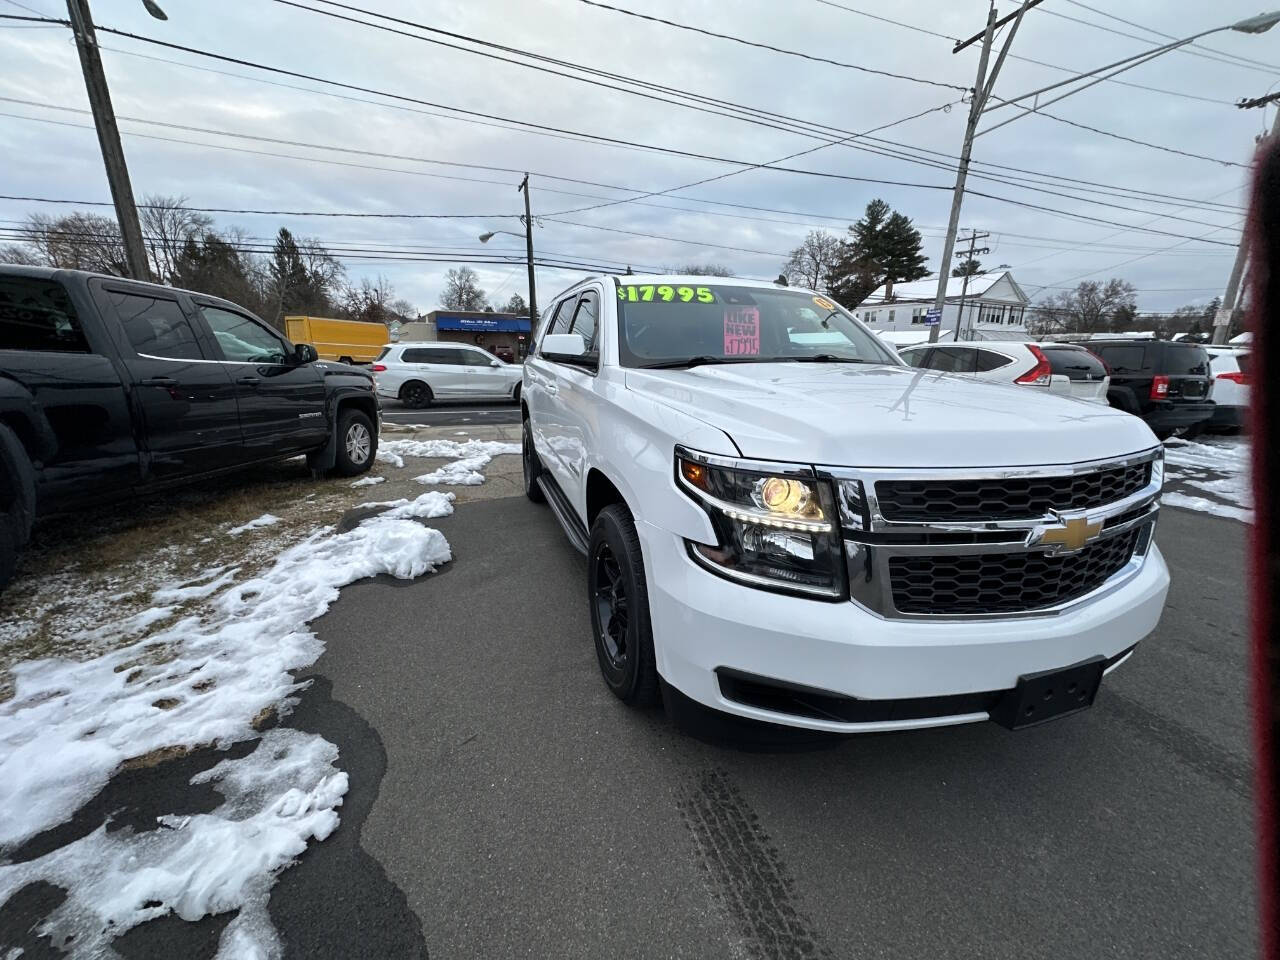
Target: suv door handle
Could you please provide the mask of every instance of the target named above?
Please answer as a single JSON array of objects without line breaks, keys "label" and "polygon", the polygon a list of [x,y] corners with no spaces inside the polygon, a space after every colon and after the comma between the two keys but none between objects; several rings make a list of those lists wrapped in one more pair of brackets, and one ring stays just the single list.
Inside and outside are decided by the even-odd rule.
[{"label": "suv door handle", "polygon": [[139,385],[150,386],[169,387],[177,385],[177,381],[169,377],[153,377],[151,378],[145,378],[139,381]]},{"label": "suv door handle", "polygon": [[261,382],[259,377],[253,376],[246,376],[236,379],[238,384],[250,386],[255,386]]},{"label": "suv door handle", "polygon": [[558,386],[554,383],[548,383],[545,387],[546,393],[550,395],[554,395],[558,394]]}]

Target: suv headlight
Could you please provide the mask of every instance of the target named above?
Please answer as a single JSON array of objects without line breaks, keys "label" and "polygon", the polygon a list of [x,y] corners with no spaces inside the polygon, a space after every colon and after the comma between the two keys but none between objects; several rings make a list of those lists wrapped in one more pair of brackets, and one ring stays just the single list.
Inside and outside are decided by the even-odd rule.
[{"label": "suv headlight", "polygon": [[752,586],[838,600],[845,595],[845,574],[835,502],[829,483],[818,480],[808,468],[784,466],[772,470],[766,465],[747,462],[731,464],[676,447],[677,484],[706,509],[719,541],[714,546],[688,541],[690,556],[699,564],[720,575]]}]

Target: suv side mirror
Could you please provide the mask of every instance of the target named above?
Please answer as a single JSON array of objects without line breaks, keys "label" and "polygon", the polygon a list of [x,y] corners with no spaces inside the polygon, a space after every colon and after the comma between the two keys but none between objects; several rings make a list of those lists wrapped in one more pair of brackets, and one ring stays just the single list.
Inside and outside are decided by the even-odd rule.
[{"label": "suv side mirror", "polygon": [[586,354],[586,347],[584,339],[580,334],[548,334],[543,339],[541,346],[541,352],[545,355],[555,358],[579,358]]},{"label": "suv side mirror", "polygon": [[502,360],[495,359],[490,362],[490,367],[497,368],[503,366]]},{"label": "suv side mirror", "polygon": [[310,344],[301,343],[294,346],[294,359],[296,363],[300,365],[312,363],[318,360],[318,353],[315,347]]}]

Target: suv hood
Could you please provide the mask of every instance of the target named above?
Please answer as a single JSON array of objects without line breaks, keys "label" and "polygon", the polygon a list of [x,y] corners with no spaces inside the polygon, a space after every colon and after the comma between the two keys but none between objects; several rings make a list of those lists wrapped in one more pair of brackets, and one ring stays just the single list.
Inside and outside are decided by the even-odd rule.
[{"label": "suv hood", "polygon": [[1140,418],[1095,403],[1051,395],[1036,388],[975,382],[961,377],[904,367],[797,363],[761,363],[661,371],[627,369],[626,387],[724,430],[747,458],[817,464],[872,467],[977,467],[1047,465],[1078,462],[1130,454],[1156,446],[1158,441]]}]

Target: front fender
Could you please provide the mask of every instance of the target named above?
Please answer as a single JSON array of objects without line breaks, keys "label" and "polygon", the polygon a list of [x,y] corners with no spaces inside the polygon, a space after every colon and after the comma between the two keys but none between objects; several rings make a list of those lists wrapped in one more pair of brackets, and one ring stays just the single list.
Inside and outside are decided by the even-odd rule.
[{"label": "front fender", "polygon": [[57,436],[29,390],[22,383],[0,373],[0,420],[8,423],[17,432],[33,462],[42,462],[52,459],[58,448]]},{"label": "front fender", "polygon": [[[670,532],[709,544],[717,540],[706,512],[677,486],[675,478],[674,451],[676,445],[733,458],[741,454],[728,434],[690,414],[627,390],[621,382],[602,383],[601,422],[596,425],[595,443],[589,446],[588,467],[604,474],[622,494],[634,516]],[[591,470],[584,472],[580,503],[581,515],[586,518],[586,478]]]}]

